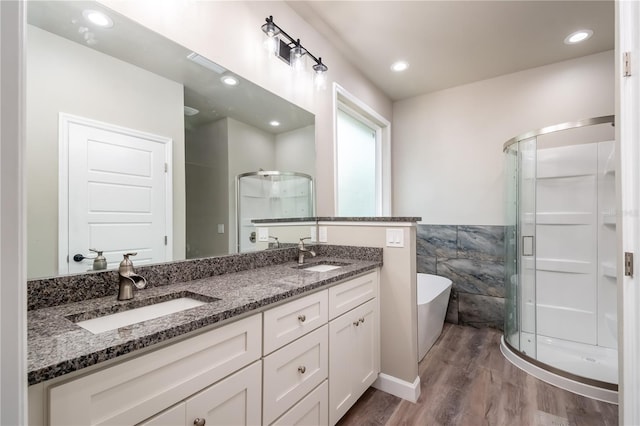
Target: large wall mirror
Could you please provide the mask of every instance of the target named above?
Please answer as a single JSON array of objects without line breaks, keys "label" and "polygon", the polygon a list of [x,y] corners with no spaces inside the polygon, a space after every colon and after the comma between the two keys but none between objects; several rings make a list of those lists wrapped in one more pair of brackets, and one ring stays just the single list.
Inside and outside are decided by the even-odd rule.
[{"label": "large wall mirror", "polygon": [[[136,251],[135,265],[226,254],[237,251],[236,176],[252,172],[271,171],[315,177],[314,115],[246,80],[231,71],[94,2],[68,1],[29,1],[27,10],[26,85],[27,223],[28,278],[35,278],[91,271],[92,263],[90,249],[102,250],[110,269],[117,266],[125,252]],[[298,181],[289,188],[277,181],[277,172],[255,179],[248,202],[253,204],[252,218],[277,217],[268,211],[278,193],[301,191],[307,183]],[[313,216],[313,193],[309,204],[301,202],[285,213],[289,217]],[[91,22],[91,11],[105,12],[104,27]]]}]

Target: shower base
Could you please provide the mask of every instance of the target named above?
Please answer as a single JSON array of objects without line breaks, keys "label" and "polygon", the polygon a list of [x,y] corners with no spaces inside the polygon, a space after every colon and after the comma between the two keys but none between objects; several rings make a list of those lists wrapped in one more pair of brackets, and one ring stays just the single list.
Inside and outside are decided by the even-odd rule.
[{"label": "shower base", "polygon": [[[612,385],[603,381],[583,379],[573,374],[561,371],[559,367],[553,367],[540,361],[534,359],[520,353],[508,344],[502,336],[500,349],[505,358],[517,367],[531,375],[550,384],[577,394],[591,398],[611,403],[618,404],[618,398],[617,385]],[[580,364],[579,358],[584,357],[584,353],[579,356],[575,355],[578,351],[574,351],[574,355],[564,355],[562,368],[574,364]],[[592,369],[594,362],[584,360],[589,363]],[[551,356],[555,351],[551,351],[545,356]],[[545,352],[547,348],[543,348],[543,353]],[[594,373],[591,369],[590,373]]]}]

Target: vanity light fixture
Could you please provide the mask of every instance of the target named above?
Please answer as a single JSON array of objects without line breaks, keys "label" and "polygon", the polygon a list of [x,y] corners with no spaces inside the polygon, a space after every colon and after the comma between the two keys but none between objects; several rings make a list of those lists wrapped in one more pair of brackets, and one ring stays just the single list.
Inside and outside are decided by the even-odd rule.
[{"label": "vanity light fixture", "polygon": [[109,16],[104,13],[100,11],[87,9],[82,12],[84,18],[93,24],[98,26],[102,28],[110,28],[114,25],[113,21]]},{"label": "vanity light fixture", "polygon": [[288,34],[274,22],[272,15],[265,19],[266,23],[262,25],[261,29],[266,34],[267,38],[265,45],[270,52],[274,53],[281,59],[296,69],[300,69],[304,68],[304,57],[309,56],[315,63],[312,67],[314,71],[316,79],[324,80],[324,76],[328,68],[322,61],[321,57],[316,58],[313,54],[303,47],[299,39],[294,38]]},{"label": "vanity light fixture", "polygon": [[572,33],[565,38],[563,43],[570,45],[579,43],[588,39],[593,35],[593,31],[589,29],[584,29]]}]

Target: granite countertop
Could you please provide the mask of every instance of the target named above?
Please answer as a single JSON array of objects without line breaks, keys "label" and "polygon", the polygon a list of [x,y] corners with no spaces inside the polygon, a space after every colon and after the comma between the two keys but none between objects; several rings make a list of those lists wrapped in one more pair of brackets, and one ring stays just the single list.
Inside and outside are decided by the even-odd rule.
[{"label": "granite countertop", "polygon": [[374,217],[314,217],[292,218],[259,219],[254,219],[250,221],[255,224],[274,223],[284,223],[307,222],[418,222],[422,220],[422,217],[388,216],[378,216]]},{"label": "granite countertop", "polygon": [[[318,256],[307,263],[336,262],[346,264],[340,268],[326,272],[311,272],[298,269],[295,262],[290,262],[232,273],[135,291],[134,300],[119,302],[112,296],[92,299],[28,311],[28,383],[33,385],[167,340],[235,317],[240,317],[269,308],[273,304],[322,288],[381,266],[381,261],[348,259]],[[94,335],[73,322],[148,304],[175,298],[176,294],[206,301],[216,298],[220,299],[191,309]]]}]

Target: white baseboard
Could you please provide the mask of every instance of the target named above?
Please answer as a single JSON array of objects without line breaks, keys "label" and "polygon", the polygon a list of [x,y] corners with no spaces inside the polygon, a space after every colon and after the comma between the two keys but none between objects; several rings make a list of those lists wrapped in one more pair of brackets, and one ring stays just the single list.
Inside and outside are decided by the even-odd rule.
[{"label": "white baseboard", "polygon": [[413,383],[408,382],[386,374],[380,373],[372,386],[377,389],[414,403],[417,401],[420,394],[420,378],[418,375]]}]

